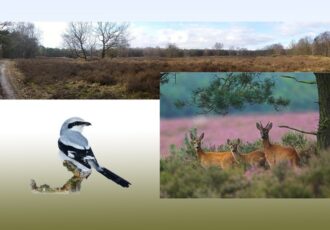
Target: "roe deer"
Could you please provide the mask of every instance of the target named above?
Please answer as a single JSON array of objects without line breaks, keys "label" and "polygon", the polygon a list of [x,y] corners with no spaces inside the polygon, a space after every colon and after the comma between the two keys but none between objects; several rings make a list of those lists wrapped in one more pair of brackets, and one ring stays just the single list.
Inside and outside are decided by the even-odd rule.
[{"label": "roe deer", "polygon": [[294,148],[289,147],[285,147],[283,146],[270,143],[269,136],[269,132],[272,127],[272,123],[270,121],[264,128],[261,123],[260,121],[260,123],[256,123],[256,128],[260,131],[261,137],[263,141],[264,151],[267,161],[270,167],[279,163],[280,162],[286,161],[290,162],[291,166],[295,167],[295,168],[300,166],[300,158],[298,154]]},{"label": "roe deer", "polygon": [[193,145],[202,166],[205,167],[213,166],[217,166],[223,169],[226,169],[232,167],[236,164],[238,164],[233,157],[231,152],[204,152],[201,147],[201,142],[204,137],[204,133],[203,132],[197,140],[192,134],[191,132],[190,134],[191,142]]},{"label": "roe deer", "polygon": [[266,163],[266,159],[265,154],[263,151],[259,150],[257,150],[247,153],[244,154],[239,152],[238,148],[241,142],[240,138],[239,140],[238,138],[236,142],[234,141],[230,141],[228,138],[227,143],[229,146],[232,154],[236,161],[244,164],[244,163],[249,165],[252,166],[261,167],[265,167]]}]

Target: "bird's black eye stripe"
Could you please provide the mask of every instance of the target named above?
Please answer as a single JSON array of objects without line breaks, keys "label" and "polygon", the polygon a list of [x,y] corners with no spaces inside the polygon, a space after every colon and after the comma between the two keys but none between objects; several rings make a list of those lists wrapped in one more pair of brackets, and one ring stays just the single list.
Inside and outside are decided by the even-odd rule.
[{"label": "bird's black eye stripe", "polygon": [[91,125],[91,123],[82,121],[76,121],[68,124],[68,128],[70,129],[75,126],[82,125]]}]

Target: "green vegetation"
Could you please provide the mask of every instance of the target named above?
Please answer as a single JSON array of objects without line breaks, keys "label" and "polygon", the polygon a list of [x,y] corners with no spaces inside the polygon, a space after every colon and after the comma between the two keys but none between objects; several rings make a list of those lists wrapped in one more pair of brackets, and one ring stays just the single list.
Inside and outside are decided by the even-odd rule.
[{"label": "green vegetation", "polygon": [[282,136],[282,142],[284,145],[293,147],[299,149],[297,150],[301,150],[304,149],[307,145],[308,142],[304,135],[304,134],[296,132],[287,132],[286,134]]},{"label": "green vegetation", "polygon": [[[317,99],[317,87],[309,84],[300,84],[291,79],[280,77],[283,76],[290,76],[300,80],[315,81],[315,75],[312,73],[271,73],[266,73],[172,73],[168,75],[168,81],[161,85],[161,117],[191,116],[205,111],[209,113],[221,114],[234,113],[238,114],[243,113],[266,113],[273,112],[275,108],[279,109],[279,105],[286,112],[314,111],[318,110]],[[193,101],[188,106],[184,106],[188,101]],[[230,82],[225,79],[232,79]],[[290,102],[289,104],[284,102]]]},{"label": "green vegetation", "polygon": [[[204,113],[212,113],[224,115],[228,114],[231,108],[240,111],[246,107],[246,104],[252,105],[259,104],[264,104],[273,106],[275,110],[277,110],[288,105],[290,101],[281,97],[275,98],[273,95],[273,90],[275,86],[275,82],[269,78],[260,79],[260,73],[246,73],[228,73],[223,77],[219,76],[215,76],[207,87],[199,87],[196,89],[192,90],[192,94],[191,103],[201,110]],[[187,102],[183,100],[178,100],[177,106],[184,107]]]},{"label": "green vegetation", "polygon": [[[222,170],[216,167],[206,168],[201,167],[187,137],[183,147],[179,149],[172,147],[171,156],[160,160],[160,187],[161,197],[176,198],[190,198],[194,197],[203,198],[211,197],[234,198],[321,198],[330,197],[330,153],[327,151],[316,153],[316,144],[305,139],[302,135],[290,132],[282,137],[282,144],[292,145],[297,149],[299,154],[302,159],[303,165],[300,169],[294,170],[286,163],[280,164],[271,169],[249,168],[239,167],[228,170]],[[253,150],[261,147],[261,141],[244,145],[241,148],[242,152]],[[219,146],[215,149],[227,149],[227,146]]]}]

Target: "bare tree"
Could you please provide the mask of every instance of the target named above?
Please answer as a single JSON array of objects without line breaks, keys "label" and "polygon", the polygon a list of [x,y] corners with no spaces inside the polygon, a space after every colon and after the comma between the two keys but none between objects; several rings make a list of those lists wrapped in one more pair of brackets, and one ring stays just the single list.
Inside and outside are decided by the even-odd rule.
[{"label": "bare tree", "polygon": [[8,30],[9,28],[12,24],[12,22],[4,21],[5,22],[0,22],[0,31]]},{"label": "bare tree", "polygon": [[299,40],[296,44],[293,40],[291,43],[289,48],[291,53],[297,55],[311,55],[312,53],[312,49],[313,39],[310,37],[306,36],[306,37],[299,39]]},{"label": "bare tree", "polygon": [[168,43],[167,47],[166,48],[166,56],[169,57],[175,57],[179,56],[180,50],[180,48],[174,43]]},{"label": "bare tree", "polygon": [[269,45],[264,48],[266,50],[268,50],[272,52],[272,54],[280,55],[285,54],[285,50],[282,44],[278,43],[270,45]]},{"label": "bare tree", "polygon": [[2,54],[3,50],[3,46],[6,42],[9,32],[8,33],[9,26],[12,24],[9,22],[0,22],[0,57],[1,57],[4,55]]},{"label": "bare tree", "polygon": [[16,32],[20,33],[21,35],[26,37],[30,39],[35,39],[33,40],[39,41],[40,39],[40,34],[41,32],[37,29],[33,23],[27,22],[20,22],[12,24],[13,26],[13,31]]},{"label": "bare tree", "polygon": [[216,55],[220,56],[218,55],[220,55],[220,51],[222,50],[224,46],[223,43],[219,42],[216,42],[213,47],[214,49],[215,51],[216,49]]},{"label": "bare tree", "polygon": [[315,38],[313,44],[313,54],[316,55],[330,56],[330,31],[326,31],[326,32],[320,34],[316,37]]},{"label": "bare tree", "polygon": [[34,25],[33,23],[19,22],[15,23],[9,22],[0,23],[0,44],[4,57],[9,58],[32,58],[36,56],[38,52],[39,41],[40,33]]},{"label": "bare tree", "polygon": [[92,50],[93,41],[92,38],[92,34],[93,30],[92,27],[92,23],[88,22],[70,22],[66,31],[63,35],[63,39],[66,47],[73,51],[76,56],[79,57],[83,57],[86,61],[87,57],[87,54],[88,50]]},{"label": "bare tree", "polygon": [[98,22],[97,24],[96,31],[96,35],[100,42],[101,42],[102,49],[101,58],[105,58],[107,51],[114,48],[120,48],[127,47],[128,45],[128,36],[127,31],[129,24],[125,23],[120,24],[115,22]]}]

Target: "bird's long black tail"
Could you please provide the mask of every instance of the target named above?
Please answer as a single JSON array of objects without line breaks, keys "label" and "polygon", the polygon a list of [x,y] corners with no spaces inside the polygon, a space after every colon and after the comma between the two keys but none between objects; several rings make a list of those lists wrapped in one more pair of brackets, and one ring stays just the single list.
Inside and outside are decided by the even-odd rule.
[{"label": "bird's long black tail", "polygon": [[109,170],[103,167],[100,167],[96,169],[97,171],[109,179],[122,186],[123,187],[128,187],[132,184]]}]

